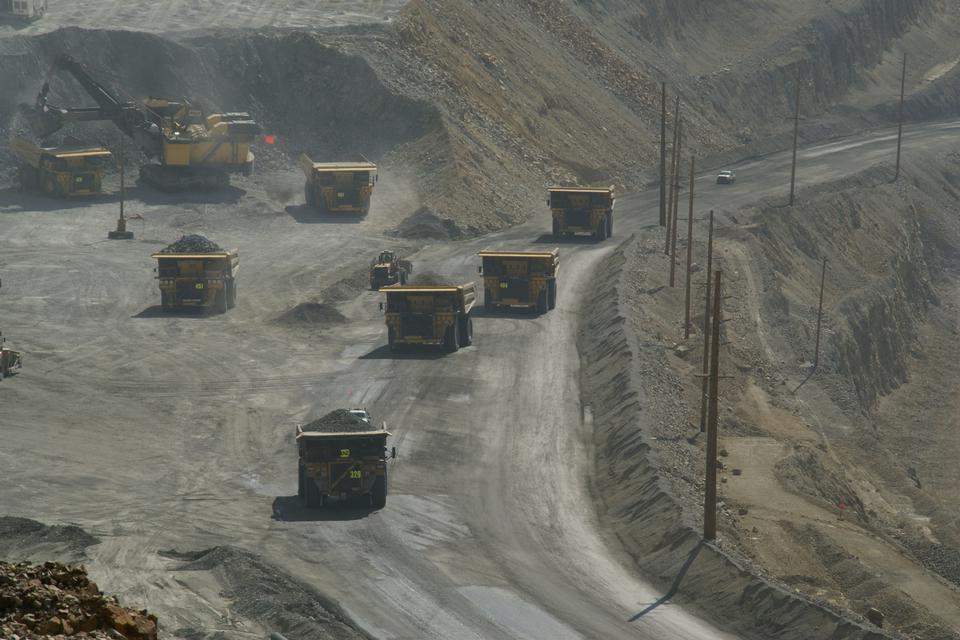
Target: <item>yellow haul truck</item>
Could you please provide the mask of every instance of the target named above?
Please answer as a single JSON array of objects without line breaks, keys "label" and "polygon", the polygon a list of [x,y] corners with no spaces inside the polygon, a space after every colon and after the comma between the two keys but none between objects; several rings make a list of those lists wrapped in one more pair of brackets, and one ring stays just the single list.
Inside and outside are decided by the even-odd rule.
[{"label": "yellow haul truck", "polygon": [[377,179],[377,165],[364,159],[354,162],[342,162],[320,163],[314,162],[304,153],[297,162],[306,175],[305,190],[305,200],[307,205],[316,209],[323,213],[345,213],[366,215],[369,211],[372,192]]},{"label": "yellow haul truck", "polygon": [[488,310],[499,306],[508,307],[519,306],[537,309],[537,313],[545,313],[556,306],[556,277],[559,265],[559,249],[548,251],[511,252],[503,251],[482,251],[478,254],[482,260],[482,265],[479,270],[484,280],[484,305]]},{"label": "yellow haul truck", "polygon": [[21,190],[38,190],[55,197],[73,197],[101,194],[102,178],[105,168],[112,156],[110,150],[97,146],[66,145],[59,147],[44,147],[24,138],[17,137],[11,140],[10,148],[21,162],[18,171],[18,180]]},{"label": "yellow haul truck", "polygon": [[579,233],[589,233],[596,239],[601,241],[612,236],[613,226],[613,212],[615,201],[613,186],[606,188],[562,188],[558,187],[549,189],[549,198],[547,202],[552,214],[552,233],[554,238]]},{"label": "yellow haul truck", "polygon": [[164,311],[188,307],[209,308],[223,312],[235,306],[237,293],[236,277],[239,262],[238,250],[197,253],[172,253],[159,252],[152,255],[158,262],[157,276],[161,293],[161,304]]},{"label": "yellow haul truck", "polygon": [[[308,507],[324,506],[330,496],[344,500],[357,497],[368,497],[371,507],[378,509],[385,507],[387,492],[387,439],[390,435],[384,422],[379,429],[341,408],[306,425],[297,425],[296,436],[298,451],[298,494]],[[396,449],[392,448],[390,458],[396,457]]]},{"label": "yellow haul truck", "polygon": [[473,329],[470,314],[476,300],[476,292],[474,282],[461,285],[393,285],[380,289],[386,296],[385,320],[388,332],[388,342],[391,348],[405,344],[442,346],[446,352],[455,352],[459,348],[471,345],[473,340]]},{"label": "yellow haul truck", "polygon": [[47,7],[47,0],[0,0],[0,17],[9,18],[20,21],[31,21],[39,19],[45,14]]}]

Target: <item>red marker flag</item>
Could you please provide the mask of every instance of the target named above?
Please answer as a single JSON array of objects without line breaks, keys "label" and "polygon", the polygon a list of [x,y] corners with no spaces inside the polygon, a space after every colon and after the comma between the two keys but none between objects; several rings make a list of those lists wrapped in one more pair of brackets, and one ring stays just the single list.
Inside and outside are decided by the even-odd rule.
[{"label": "red marker flag", "polygon": [[264,140],[266,144],[270,145],[274,145],[276,141],[276,139],[275,135],[271,134],[264,136]]}]

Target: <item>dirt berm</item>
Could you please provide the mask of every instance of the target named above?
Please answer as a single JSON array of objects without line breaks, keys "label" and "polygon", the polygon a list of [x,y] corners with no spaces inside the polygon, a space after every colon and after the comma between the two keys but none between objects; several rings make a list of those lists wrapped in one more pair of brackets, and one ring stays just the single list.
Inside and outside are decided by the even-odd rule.
[{"label": "dirt berm", "polygon": [[[759,575],[759,569],[726,552],[720,545],[702,543],[700,529],[688,514],[692,505],[682,506],[667,480],[657,472],[662,462],[650,442],[655,438],[656,424],[667,413],[679,411],[676,390],[660,345],[642,342],[630,327],[631,312],[626,307],[625,291],[630,270],[623,268],[641,248],[631,237],[600,265],[595,281],[599,284],[581,305],[585,321],[579,342],[584,365],[581,378],[583,403],[592,407],[598,472],[592,490],[601,505],[600,514],[638,566],[648,575],[658,577],[668,599],[691,604],[749,637],[789,640],[829,639],[834,640],[875,640],[901,637],[883,631]],[[667,399],[658,407],[652,403],[654,395]]]}]

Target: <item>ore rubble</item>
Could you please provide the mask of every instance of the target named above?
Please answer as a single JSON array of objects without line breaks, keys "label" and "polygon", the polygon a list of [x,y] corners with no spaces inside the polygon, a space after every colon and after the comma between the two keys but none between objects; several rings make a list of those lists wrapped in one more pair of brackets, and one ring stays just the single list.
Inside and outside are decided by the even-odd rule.
[{"label": "ore rubble", "polygon": [[27,640],[35,638],[60,638],[69,637],[102,639],[157,640],[157,618],[144,610],[138,611],[121,606],[115,597],[104,595],[95,583],[90,581],[83,566],[48,562],[41,564],[0,562],[0,638]]}]

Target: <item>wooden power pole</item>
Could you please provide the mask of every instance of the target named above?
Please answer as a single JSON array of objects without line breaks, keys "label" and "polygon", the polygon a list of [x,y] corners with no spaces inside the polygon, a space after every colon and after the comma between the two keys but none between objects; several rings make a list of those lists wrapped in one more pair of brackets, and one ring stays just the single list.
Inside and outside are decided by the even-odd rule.
[{"label": "wooden power pole", "polygon": [[707,253],[705,307],[703,326],[704,341],[702,371],[702,382],[700,428],[700,432],[704,432],[706,428],[707,406],[709,383],[710,341],[711,297],[712,257],[713,229],[713,210],[711,210],[709,216],[708,246]]},{"label": "wooden power pole", "polygon": [[903,61],[899,109],[897,147],[896,159],[895,180],[899,179],[900,167],[903,120],[903,112],[905,92],[905,82],[906,70],[907,54],[904,52]]},{"label": "wooden power pole", "polygon": [[800,78],[798,73],[796,89],[794,126],[792,159],[790,192],[789,201],[789,206],[792,206],[794,202],[797,155],[798,136],[799,124],[800,94]]},{"label": "wooden power pole", "polygon": [[717,523],[717,497],[718,407],[719,359],[721,280],[722,272],[718,269],[715,275],[715,284],[712,319],[713,331],[711,351],[708,418],[707,423],[706,466],[704,512],[704,540],[709,541],[716,539]]},{"label": "wooden power pole", "polygon": [[694,197],[694,186],[695,158],[691,154],[689,189],[689,203],[687,237],[686,276],[685,307],[684,339],[689,339],[690,333],[691,280],[693,233]]},{"label": "wooden power pole", "polygon": [[680,100],[678,95],[676,101],[673,137],[673,143],[671,153],[670,176],[670,189],[667,203],[666,220],[666,231],[665,254],[669,256],[670,250],[670,234],[672,210],[672,204],[674,196],[674,177],[676,170],[676,166],[679,161],[678,156],[678,140],[680,124]]},{"label": "wooden power pole", "polygon": [[666,83],[662,82],[661,109],[661,125],[660,148],[660,167],[659,212],[659,223],[662,228],[666,225],[666,138]]}]

